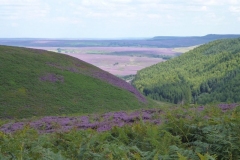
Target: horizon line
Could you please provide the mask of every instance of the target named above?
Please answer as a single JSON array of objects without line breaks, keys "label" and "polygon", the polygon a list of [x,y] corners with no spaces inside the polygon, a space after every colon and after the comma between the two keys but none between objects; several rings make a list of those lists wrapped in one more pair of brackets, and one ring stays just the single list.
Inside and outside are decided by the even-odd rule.
[{"label": "horizon line", "polygon": [[73,38],[67,37],[69,38],[64,37],[60,38],[46,37],[45,38],[41,37],[0,37],[0,39],[41,39],[48,40],[46,39],[53,40],[121,40],[134,39],[132,40],[137,39],[135,40],[140,39],[146,39],[160,37],[180,37],[178,38],[185,37],[201,37],[213,35],[219,36],[230,35],[234,35],[238,36],[239,35],[240,37],[240,33],[238,34],[207,34],[200,36],[193,35],[191,36],[160,36],[162,35],[158,36],[144,37],[123,37],[107,38]]}]

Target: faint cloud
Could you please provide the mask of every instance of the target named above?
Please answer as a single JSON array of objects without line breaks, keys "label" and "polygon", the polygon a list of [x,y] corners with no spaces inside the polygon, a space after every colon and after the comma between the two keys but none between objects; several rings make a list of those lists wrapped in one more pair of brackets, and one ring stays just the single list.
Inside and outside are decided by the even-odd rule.
[{"label": "faint cloud", "polygon": [[222,24],[223,23],[225,18],[223,17],[225,16],[220,16],[215,13],[208,13],[207,16],[209,20],[209,22],[216,24]]},{"label": "faint cloud", "polygon": [[19,25],[16,23],[11,23],[12,28],[13,27],[17,27]]},{"label": "faint cloud", "polygon": [[108,14],[107,13],[95,12],[91,12],[91,11],[87,13],[86,16],[91,17],[98,17],[99,18],[108,17]]},{"label": "faint cloud", "polygon": [[230,6],[229,9],[230,13],[231,12],[234,17],[235,15],[235,17],[239,22],[240,20],[240,7]]},{"label": "faint cloud", "polygon": [[31,18],[44,17],[49,12],[49,8],[47,4],[43,3],[39,0],[0,0],[0,18],[3,19],[26,19]]},{"label": "faint cloud", "polygon": [[193,4],[194,3],[210,6],[217,6],[221,5],[236,4],[240,4],[240,1],[238,0],[193,0]]},{"label": "faint cloud", "polygon": [[[210,6],[214,6],[225,5],[229,3],[229,0],[193,0],[193,3],[196,3],[201,5]],[[231,0],[234,1],[236,0]]]},{"label": "faint cloud", "polygon": [[110,0],[110,2],[117,3],[129,3],[133,1],[131,0]]},{"label": "faint cloud", "polygon": [[174,20],[174,17],[171,15],[167,15],[167,17],[166,15],[167,19],[172,20]]},{"label": "faint cloud", "polygon": [[55,19],[60,22],[67,22],[68,20],[68,18],[64,17],[56,17]]},{"label": "faint cloud", "polygon": [[207,16],[208,17],[212,19],[218,18],[217,17],[215,13],[208,13]]},{"label": "faint cloud", "polygon": [[229,3],[232,4],[239,4],[240,3],[239,0],[229,0]]},{"label": "faint cloud", "polygon": [[202,6],[200,10],[205,11],[207,10],[207,7],[206,6]]},{"label": "faint cloud", "polygon": [[[42,31],[42,27],[38,24],[46,25],[45,29],[52,28],[63,28],[63,32],[69,26],[69,32],[77,30],[82,27],[83,34],[96,35],[104,35],[109,31],[109,35],[117,33],[120,34],[137,34],[144,30],[152,35],[162,33],[162,30],[166,30],[166,34],[170,33],[173,34],[172,29],[175,29],[176,33],[181,28],[192,30],[192,33],[198,29],[202,31],[212,27],[220,30],[221,27],[215,27],[222,24],[227,25],[231,28],[232,24],[238,20],[240,21],[240,0],[193,0],[189,1],[185,0],[72,0],[68,1],[64,0],[0,0],[0,18],[4,23],[1,28],[0,34],[7,33],[8,27],[2,28],[3,25],[8,26],[16,27],[15,31],[22,26],[27,27],[31,25],[36,27],[33,32],[34,34],[37,27]],[[105,33],[101,32],[103,27],[107,28]],[[22,30],[19,29],[19,33],[22,34]],[[197,30],[196,34],[200,34]],[[178,34],[183,34],[182,32]]]},{"label": "faint cloud", "polygon": [[212,25],[211,26],[223,24],[225,20],[225,17],[223,16],[217,15],[216,13],[210,12],[208,13],[206,13],[200,16],[196,16],[193,21],[194,24],[207,26],[210,25],[208,26]]},{"label": "faint cloud", "polygon": [[158,14],[148,14],[147,17],[153,19],[158,19],[162,17]]},{"label": "faint cloud", "polygon": [[54,21],[58,22],[57,23],[72,24],[82,24],[82,21],[81,20],[76,18],[62,17],[57,17],[53,19],[55,20]]},{"label": "faint cloud", "polygon": [[236,7],[232,6],[228,8],[230,9],[229,10],[234,13],[240,13],[240,7]]}]

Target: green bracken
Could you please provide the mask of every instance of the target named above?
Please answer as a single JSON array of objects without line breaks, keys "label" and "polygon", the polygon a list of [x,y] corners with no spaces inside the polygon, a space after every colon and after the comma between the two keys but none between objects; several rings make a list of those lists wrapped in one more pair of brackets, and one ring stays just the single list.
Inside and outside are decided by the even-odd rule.
[{"label": "green bracken", "polygon": [[187,159],[196,160],[236,160],[240,158],[240,110],[239,106],[234,109],[223,112],[223,111],[214,105],[210,105],[200,112],[193,106],[172,107],[163,110],[165,114],[161,115],[162,121],[162,125],[156,125],[141,121],[134,124],[125,126],[121,128],[116,127],[109,131],[101,132],[100,133],[94,130],[81,130],[79,131],[74,129],[68,132],[63,133],[39,134],[28,126],[21,130],[11,134],[0,133],[0,159],[8,160],[13,159],[69,159],[73,160],[81,159],[85,160],[96,159],[116,160],[120,159],[133,160],[183,160]]}]

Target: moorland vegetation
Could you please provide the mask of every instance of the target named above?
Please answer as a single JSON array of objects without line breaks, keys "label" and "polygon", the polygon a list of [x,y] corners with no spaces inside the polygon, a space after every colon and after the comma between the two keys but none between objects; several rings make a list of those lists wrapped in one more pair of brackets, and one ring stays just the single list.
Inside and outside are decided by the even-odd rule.
[{"label": "moorland vegetation", "polygon": [[134,87],[122,80],[94,66],[75,58],[66,55],[40,50],[16,47],[0,46],[0,118],[25,118],[35,116],[60,115],[64,114],[87,113],[114,111],[126,109],[135,109],[150,106],[145,97],[140,94]]},{"label": "moorland vegetation", "polygon": [[[233,160],[240,159],[240,116],[239,91],[240,38],[231,40],[220,40],[203,45],[180,56],[158,64],[140,71],[133,82],[135,86],[148,96],[159,101],[151,100],[141,95],[134,87],[122,80],[92,65],[66,55],[40,50],[15,47],[0,46],[0,160],[23,160],[27,159],[42,160],[56,159],[61,160],[73,160],[77,159],[90,160],[116,160],[120,159],[133,160]],[[206,105],[190,104],[191,103],[207,103]],[[237,103],[218,103],[217,101],[232,102]],[[135,76],[128,76],[127,79]],[[181,103],[176,105],[172,103]]]},{"label": "moorland vegetation", "polygon": [[[130,112],[125,112],[125,116],[119,116],[119,113],[115,113],[99,115],[101,118],[106,117],[114,124],[117,117],[125,123],[122,127],[116,126],[105,131],[92,128],[79,130],[78,125],[67,131],[65,129],[70,123],[66,123],[58,122],[62,125],[57,125],[53,118],[51,119],[53,128],[55,132],[47,132],[51,128],[48,128],[50,121],[47,122],[41,119],[39,120],[47,124],[40,129],[46,133],[40,132],[29,125],[29,123],[33,123],[37,125],[36,121],[29,121],[20,129],[13,125],[20,125],[20,122],[9,121],[11,122],[1,121],[1,124],[6,123],[10,126],[8,130],[5,125],[0,126],[0,155],[0,159],[6,160],[17,159],[44,159],[73,160],[81,159],[83,160],[96,159],[116,160],[120,159],[133,160],[185,160],[189,159],[196,160],[235,160],[239,159],[240,151],[240,109],[238,104],[219,104],[221,105],[193,106],[171,107],[154,110],[148,110],[149,116],[144,115],[145,118],[139,115],[132,116]],[[152,120],[158,120],[158,123],[152,123]],[[109,123],[107,127],[112,126]]]}]

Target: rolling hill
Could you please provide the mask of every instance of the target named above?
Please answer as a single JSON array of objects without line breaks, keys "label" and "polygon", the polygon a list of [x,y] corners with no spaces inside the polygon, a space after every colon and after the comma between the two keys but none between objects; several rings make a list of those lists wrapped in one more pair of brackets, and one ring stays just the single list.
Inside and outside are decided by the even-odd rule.
[{"label": "rolling hill", "polygon": [[154,65],[139,71],[133,83],[142,93],[154,99],[177,103],[199,103],[203,104],[220,101],[221,102],[240,102],[240,38],[234,39],[218,40],[201,46],[168,61]]},{"label": "rolling hill", "polygon": [[35,116],[63,115],[80,113],[88,113],[113,111],[147,107],[148,103],[144,96],[139,93],[134,87],[122,80],[94,66],[75,58],[66,55],[42,50],[22,48],[18,47],[0,46],[0,118],[23,118]]}]

